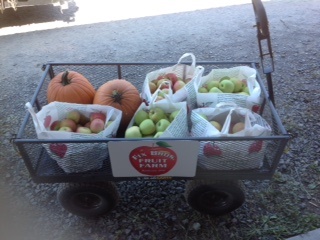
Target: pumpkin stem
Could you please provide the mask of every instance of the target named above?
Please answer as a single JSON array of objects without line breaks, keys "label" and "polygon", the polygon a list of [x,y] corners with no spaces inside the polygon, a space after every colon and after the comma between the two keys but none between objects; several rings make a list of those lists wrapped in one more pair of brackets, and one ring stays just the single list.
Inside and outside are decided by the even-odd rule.
[{"label": "pumpkin stem", "polygon": [[61,82],[63,86],[65,86],[69,84],[70,84],[70,79],[68,77],[69,72],[67,70],[63,73],[62,77],[62,81]]},{"label": "pumpkin stem", "polygon": [[117,91],[118,90],[113,90],[112,93],[114,101],[114,102],[121,103],[122,98],[122,94]]}]

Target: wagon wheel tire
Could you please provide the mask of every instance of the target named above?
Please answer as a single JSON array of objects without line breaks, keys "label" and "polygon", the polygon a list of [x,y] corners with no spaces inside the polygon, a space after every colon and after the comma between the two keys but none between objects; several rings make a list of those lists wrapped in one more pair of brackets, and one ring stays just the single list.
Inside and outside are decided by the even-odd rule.
[{"label": "wagon wheel tire", "polygon": [[244,186],[241,181],[208,181],[195,180],[186,182],[185,195],[186,200],[190,207],[201,213],[217,216],[224,215],[229,213],[240,207],[244,203],[245,199]]},{"label": "wagon wheel tire", "polygon": [[101,182],[97,183],[64,183],[60,184],[57,194],[58,201],[64,209],[73,214],[83,217],[98,217],[106,214],[111,211],[115,208],[119,201],[119,195],[116,186],[113,182]]}]

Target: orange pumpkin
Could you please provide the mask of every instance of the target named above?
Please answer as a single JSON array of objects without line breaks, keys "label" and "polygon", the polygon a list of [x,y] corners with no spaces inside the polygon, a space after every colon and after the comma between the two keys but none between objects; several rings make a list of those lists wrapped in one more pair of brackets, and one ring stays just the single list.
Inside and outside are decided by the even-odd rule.
[{"label": "orange pumpkin", "polygon": [[92,104],[95,94],[95,90],[91,83],[84,76],[77,72],[73,71],[66,71],[58,74],[51,80],[48,86],[47,91],[47,97],[48,103],[55,101],[72,103],[85,104]]},{"label": "orange pumpkin", "polygon": [[95,95],[93,103],[95,104],[106,105],[111,106],[118,109],[122,111],[122,117],[120,126],[120,130],[124,131],[134,115],[136,111],[142,102],[139,92],[135,86],[128,81],[124,79],[115,79],[110,81],[109,81],[100,86]]}]

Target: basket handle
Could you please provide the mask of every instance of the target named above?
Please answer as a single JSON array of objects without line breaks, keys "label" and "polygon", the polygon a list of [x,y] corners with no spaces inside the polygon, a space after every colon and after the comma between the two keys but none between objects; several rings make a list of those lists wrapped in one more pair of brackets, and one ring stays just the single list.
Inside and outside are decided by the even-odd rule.
[{"label": "basket handle", "polygon": [[35,125],[36,130],[38,129],[42,131],[45,131],[45,129],[43,129],[43,125],[41,124],[40,123],[36,114],[30,102],[27,102],[25,105],[27,109],[31,115],[34,123],[36,126]]}]

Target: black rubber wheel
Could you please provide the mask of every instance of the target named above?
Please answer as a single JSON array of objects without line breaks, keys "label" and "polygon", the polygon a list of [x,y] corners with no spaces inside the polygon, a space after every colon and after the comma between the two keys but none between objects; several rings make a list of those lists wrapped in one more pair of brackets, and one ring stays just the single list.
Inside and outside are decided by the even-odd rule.
[{"label": "black rubber wheel", "polygon": [[115,208],[118,203],[119,199],[119,195],[116,187],[113,182],[101,182],[97,183],[61,183],[57,194],[58,200],[62,207],[71,213],[79,216],[86,217],[98,217],[106,214]]},{"label": "black rubber wheel", "polygon": [[224,215],[233,211],[241,206],[245,202],[244,185],[239,181],[208,181],[194,180],[192,181],[188,181],[186,184],[185,196],[188,204],[194,209],[202,213],[217,216]]}]

